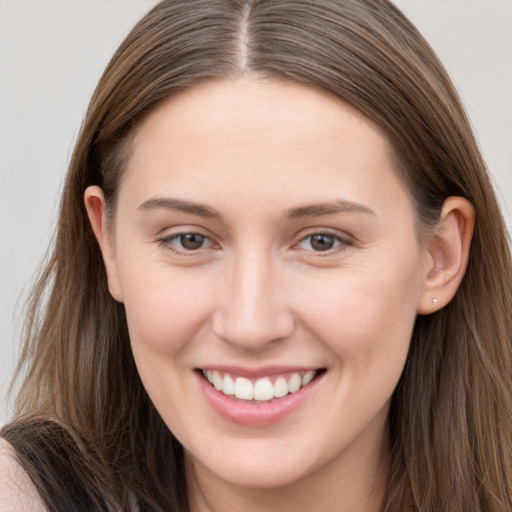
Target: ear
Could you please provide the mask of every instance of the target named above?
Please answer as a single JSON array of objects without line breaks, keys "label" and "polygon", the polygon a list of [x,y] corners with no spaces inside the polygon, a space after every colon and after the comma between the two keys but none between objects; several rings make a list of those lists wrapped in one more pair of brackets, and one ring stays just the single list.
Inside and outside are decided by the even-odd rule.
[{"label": "ear", "polygon": [[418,314],[429,314],[434,312],[448,304],[455,294],[463,278],[467,265],[475,220],[474,208],[469,201],[461,197],[449,197],[443,204],[439,223],[425,241],[425,256],[422,280],[422,288],[418,304]]},{"label": "ear", "polygon": [[97,186],[91,186],[86,189],[84,196],[84,201],[91,226],[102,253],[107,275],[109,292],[118,301],[122,303],[123,299],[118,274],[117,263],[113,243],[113,235],[112,230],[107,226],[105,211],[105,202],[103,192],[101,188]]}]

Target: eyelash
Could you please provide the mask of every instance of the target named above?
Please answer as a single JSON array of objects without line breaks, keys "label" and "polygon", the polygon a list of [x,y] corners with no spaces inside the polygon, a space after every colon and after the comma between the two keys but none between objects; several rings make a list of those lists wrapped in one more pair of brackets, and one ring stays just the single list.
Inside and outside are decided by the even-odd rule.
[{"label": "eyelash", "polygon": [[312,246],[312,241],[314,237],[327,237],[333,239],[334,246],[323,250],[305,249],[301,249],[303,250],[310,251],[315,253],[315,255],[323,255],[328,256],[343,250],[353,245],[353,241],[348,238],[344,238],[334,233],[327,231],[316,231],[308,234],[300,239],[300,241],[295,245],[297,246],[310,239],[309,245]]},{"label": "eyelash", "polygon": [[[169,250],[175,253],[180,255],[191,256],[197,255],[201,250],[207,248],[214,243],[212,241],[209,237],[198,232],[190,231],[179,233],[166,237],[158,239],[157,241],[160,245]],[[181,238],[188,235],[193,235],[202,238],[204,242],[208,241],[209,243],[207,247],[202,246],[195,250],[193,249],[186,249],[180,241],[182,248],[177,248],[175,244],[178,239],[178,242]]]},{"label": "eyelash", "polygon": [[[301,238],[293,247],[302,250],[310,252],[320,256],[327,256],[342,250],[353,245],[353,240],[347,239],[328,231],[315,231]],[[156,240],[160,245],[178,255],[191,256],[197,256],[202,250],[210,248],[214,243],[209,237],[198,232],[190,231],[186,231]],[[334,246],[321,250],[314,250],[312,247],[312,241],[314,237],[326,237],[332,239]],[[182,237],[186,236],[195,236],[201,238],[203,243],[196,249],[188,249],[184,247]],[[310,248],[302,248],[299,246],[308,240],[310,240],[309,244]],[[176,241],[179,241],[181,248],[176,247]],[[204,242],[208,242],[205,247]]]}]

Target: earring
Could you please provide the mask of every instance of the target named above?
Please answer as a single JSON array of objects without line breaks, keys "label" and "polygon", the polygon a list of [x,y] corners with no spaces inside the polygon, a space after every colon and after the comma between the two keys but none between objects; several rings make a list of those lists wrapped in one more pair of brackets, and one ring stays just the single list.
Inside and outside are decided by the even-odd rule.
[{"label": "earring", "polygon": [[432,300],[433,304],[436,305],[437,305],[438,301],[438,299],[434,297]]}]

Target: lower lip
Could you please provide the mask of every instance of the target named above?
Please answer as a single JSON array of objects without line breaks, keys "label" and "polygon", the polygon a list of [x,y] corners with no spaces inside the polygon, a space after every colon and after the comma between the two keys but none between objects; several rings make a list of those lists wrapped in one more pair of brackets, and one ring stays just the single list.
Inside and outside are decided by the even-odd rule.
[{"label": "lower lip", "polygon": [[274,424],[281,421],[290,415],[301,406],[322,378],[323,374],[317,377],[306,386],[294,393],[290,393],[283,397],[274,399],[268,402],[246,402],[237,400],[218,391],[198,373],[196,374],[203,392],[211,406],[221,417],[230,422],[249,427],[260,427]]}]

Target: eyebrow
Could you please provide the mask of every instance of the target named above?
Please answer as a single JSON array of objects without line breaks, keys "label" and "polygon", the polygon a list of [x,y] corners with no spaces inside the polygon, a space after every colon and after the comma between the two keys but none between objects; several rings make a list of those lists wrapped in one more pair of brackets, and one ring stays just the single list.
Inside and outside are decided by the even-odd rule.
[{"label": "eyebrow", "polygon": [[206,218],[220,218],[220,214],[214,209],[204,204],[171,198],[151,198],[140,205],[137,209],[141,211],[149,211],[157,209],[163,209],[191,214]]},{"label": "eyebrow", "polygon": [[[344,200],[338,200],[332,202],[322,203],[318,203],[292,208],[286,211],[285,218],[292,220],[300,218],[320,216],[344,213],[359,213],[375,215],[375,212],[365,205]],[[172,211],[176,211],[199,216],[204,218],[217,219],[221,218],[220,212],[205,204],[172,198],[162,197],[156,197],[148,200],[141,204],[137,209],[141,211],[149,211],[159,209],[164,209]]]},{"label": "eyebrow", "polygon": [[306,217],[320,216],[343,213],[359,213],[375,215],[375,212],[365,205],[344,200],[338,200],[333,202],[312,204],[290,209],[286,212],[286,217],[291,220]]}]

